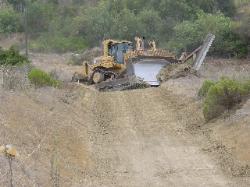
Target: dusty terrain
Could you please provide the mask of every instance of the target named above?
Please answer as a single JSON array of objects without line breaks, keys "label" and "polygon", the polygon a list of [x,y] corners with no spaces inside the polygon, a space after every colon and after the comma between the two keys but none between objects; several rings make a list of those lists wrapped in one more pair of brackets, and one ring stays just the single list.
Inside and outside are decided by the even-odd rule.
[{"label": "dusty terrain", "polygon": [[[50,186],[59,180],[59,186],[110,187],[128,186],[135,187],[196,186],[250,186],[250,180],[249,167],[250,163],[249,152],[250,148],[249,129],[249,101],[229,117],[223,117],[205,125],[202,115],[201,102],[196,96],[197,90],[204,79],[213,76],[217,77],[229,72],[233,72],[237,75],[243,71],[232,64],[230,67],[220,68],[222,74],[218,73],[218,65],[208,64],[202,71],[201,77],[192,76],[169,81],[159,88],[154,88],[122,92],[100,93],[90,88],[69,83],[60,89],[49,88],[18,90],[5,90],[0,87],[0,144],[13,144],[18,148],[19,156],[12,162],[14,186]],[[65,57],[50,55],[33,55],[32,57],[34,65],[47,71],[56,71],[65,82],[70,81],[70,73],[80,67],[68,66]],[[0,185],[5,187],[9,185],[8,164],[6,157],[0,156]],[[249,70],[249,65],[246,61],[244,70],[246,77]]]}]

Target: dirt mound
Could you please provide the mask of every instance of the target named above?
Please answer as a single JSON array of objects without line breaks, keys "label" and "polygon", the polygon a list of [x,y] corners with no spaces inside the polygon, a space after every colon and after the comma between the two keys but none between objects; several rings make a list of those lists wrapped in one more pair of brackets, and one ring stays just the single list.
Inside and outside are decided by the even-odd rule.
[{"label": "dirt mound", "polygon": [[165,82],[170,79],[176,79],[181,77],[185,77],[191,73],[192,72],[191,67],[190,65],[186,64],[170,64],[170,65],[162,69],[158,75],[157,78],[160,82]]}]

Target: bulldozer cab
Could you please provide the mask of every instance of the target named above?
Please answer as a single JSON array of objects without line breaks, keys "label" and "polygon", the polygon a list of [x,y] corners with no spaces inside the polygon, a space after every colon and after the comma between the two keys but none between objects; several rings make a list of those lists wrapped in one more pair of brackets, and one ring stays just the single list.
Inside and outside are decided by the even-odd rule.
[{"label": "bulldozer cab", "polygon": [[[133,50],[133,46],[132,42],[128,41],[121,41],[107,40],[109,41],[105,41],[106,49],[106,56],[110,56],[114,57],[115,62],[119,64],[124,64],[124,53],[125,55],[128,51],[132,51]],[[104,52],[105,54],[105,50],[104,48]]]}]

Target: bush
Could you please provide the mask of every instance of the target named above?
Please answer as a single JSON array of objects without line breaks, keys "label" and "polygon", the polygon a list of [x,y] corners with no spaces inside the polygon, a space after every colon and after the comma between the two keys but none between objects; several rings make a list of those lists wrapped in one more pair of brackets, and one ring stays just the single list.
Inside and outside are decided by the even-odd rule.
[{"label": "bush", "polygon": [[205,80],[203,84],[198,93],[198,96],[201,97],[206,97],[209,90],[212,85],[213,87],[216,83],[213,81],[209,80]]},{"label": "bush", "polygon": [[8,50],[2,50],[4,49],[0,48],[0,65],[12,65],[10,66],[25,64],[25,63],[29,63],[29,60],[24,56],[19,54],[19,51],[18,51],[12,47]]},{"label": "bush", "polygon": [[177,52],[187,49],[192,50],[196,48],[200,45],[205,37],[208,33],[212,33],[216,35],[216,38],[214,44],[211,49],[210,52],[215,55],[229,57],[233,56],[238,57],[242,57],[246,56],[248,51],[246,42],[242,41],[237,35],[233,33],[233,22],[227,17],[220,13],[215,14],[211,14],[199,13],[197,20],[193,21],[191,20],[182,22],[174,27],[175,36],[173,38],[169,43],[169,47],[174,49]]},{"label": "bush", "polygon": [[37,69],[33,69],[29,72],[28,77],[31,83],[35,85],[37,87],[42,87],[47,86],[58,87],[60,85],[59,81],[56,80],[51,76],[45,72],[41,70]]},{"label": "bush", "polygon": [[243,84],[237,81],[224,78],[220,80],[220,81],[209,88],[207,95],[204,102],[203,111],[204,116],[207,121],[217,117],[223,113],[225,111],[233,108],[234,106],[242,101],[242,97],[247,94],[247,92],[244,88]]},{"label": "bush", "polygon": [[22,31],[21,21],[20,17],[22,17],[11,8],[6,8],[4,9],[0,9],[0,33],[11,33],[18,32]]}]

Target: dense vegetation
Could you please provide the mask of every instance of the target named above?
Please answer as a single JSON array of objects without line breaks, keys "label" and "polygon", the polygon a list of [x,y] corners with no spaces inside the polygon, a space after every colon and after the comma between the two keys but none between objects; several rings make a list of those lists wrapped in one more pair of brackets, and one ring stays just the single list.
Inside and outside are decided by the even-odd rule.
[{"label": "dense vegetation", "polygon": [[[197,47],[201,42],[206,34],[210,32],[215,33],[217,37],[215,44],[211,52],[215,55],[231,57],[243,57],[247,55],[250,42],[249,29],[250,31],[250,19],[249,6],[242,5],[249,5],[250,0],[165,0],[72,0],[68,1],[56,0],[7,0],[10,4],[0,16],[0,32],[14,32],[23,30],[23,26],[24,7],[27,7],[29,32],[32,40],[31,47],[36,50],[49,51],[53,50],[59,52],[80,50],[98,45],[104,38],[112,38],[133,40],[135,35],[140,35],[150,39],[155,39],[163,47],[179,52],[185,50],[191,50]],[[249,8],[242,14],[240,10],[245,7]]]},{"label": "dense vegetation", "polygon": [[13,48],[7,49],[9,50],[5,50],[1,48],[0,49],[0,65],[4,65],[7,66],[5,65],[9,66],[8,65],[12,66],[16,65],[20,65],[24,64],[29,63],[29,60],[24,56],[20,54],[19,53],[18,51]]},{"label": "dense vegetation", "polygon": [[223,112],[228,111],[238,104],[242,102],[245,99],[249,97],[250,91],[250,81],[246,81],[242,82],[225,78],[221,78],[218,82],[214,82],[209,80],[204,81],[204,82],[199,92],[199,96],[204,97],[203,112],[204,116],[206,120],[210,120],[221,115]]},{"label": "dense vegetation", "polygon": [[198,96],[202,98],[207,96],[208,92],[210,88],[211,87],[215,85],[216,83],[214,81],[210,80],[205,80],[203,83],[203,84],[198,93]]}]

